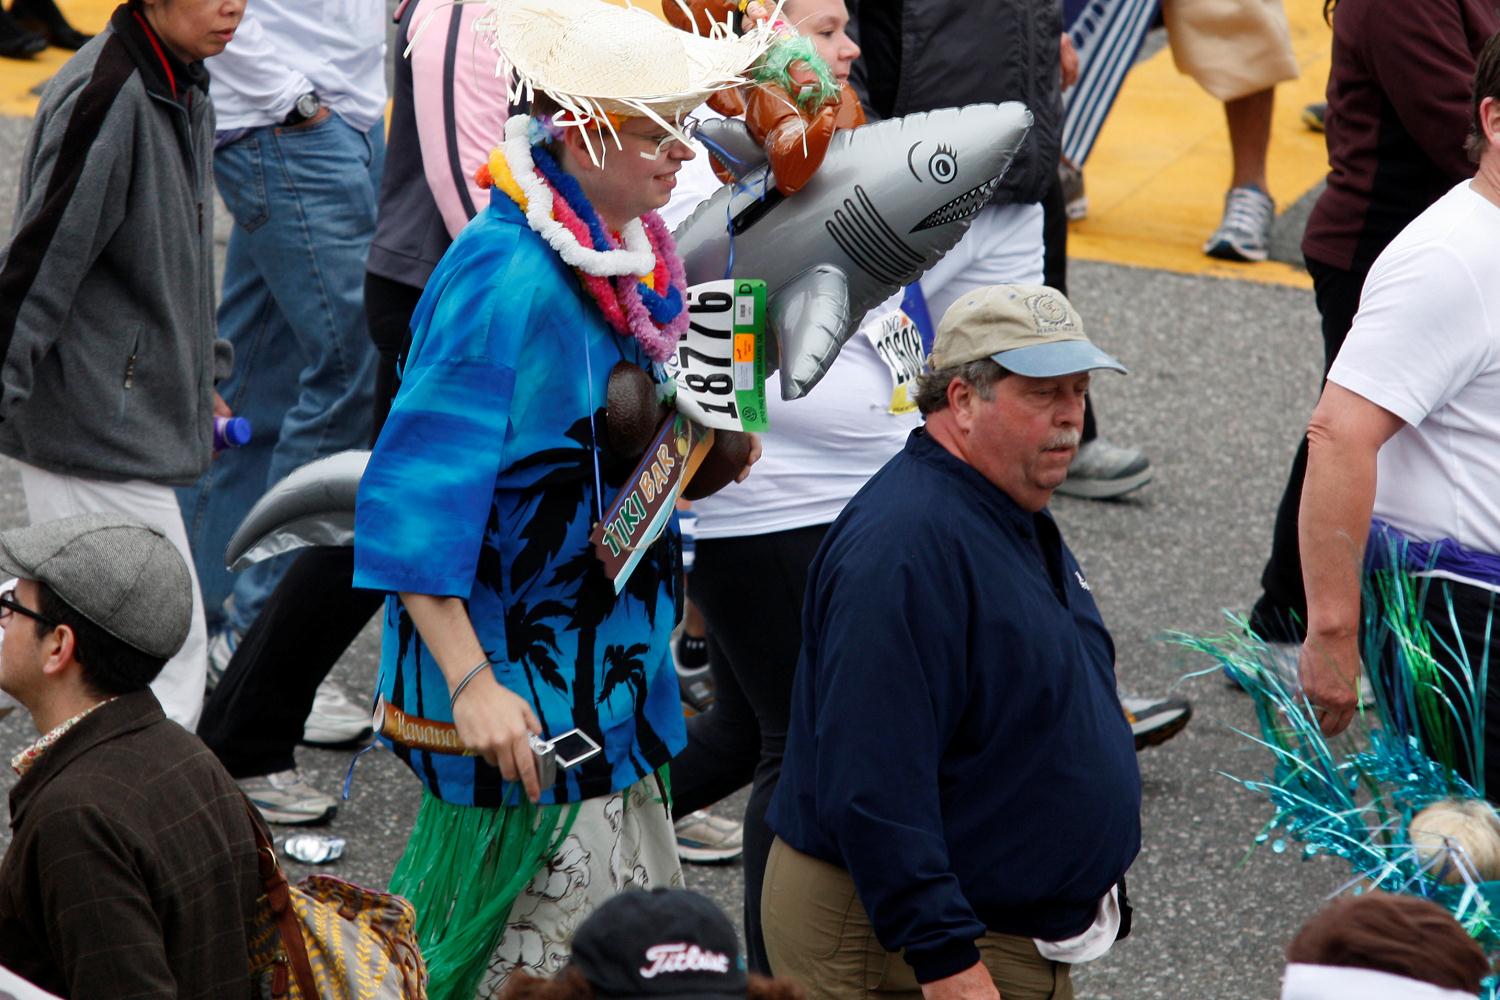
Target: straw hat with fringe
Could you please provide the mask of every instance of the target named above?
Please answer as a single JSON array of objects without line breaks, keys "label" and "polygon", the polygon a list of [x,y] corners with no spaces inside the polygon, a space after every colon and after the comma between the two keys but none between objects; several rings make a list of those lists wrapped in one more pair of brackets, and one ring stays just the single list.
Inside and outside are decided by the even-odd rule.
[{"label": "straw hat with fringe", "polygon": [[590,132],[607,133],[620,145],[613,122],[630,117],[646,117],[682,139],[681,119],[714,92],[750,82],[746,72],[776,38],[768,27],[758,26],[741,37],[718,31],[703,36],[678,30],[643,9],[615,6],[601,0],[485,0],[488,10],[476,21],[475,30],[500,56],[496,74],[514,74],[507,87],[510,100],[529,99],[535,91],[544,92],[565,110],[553,124],[582,127],[587,140]]}]

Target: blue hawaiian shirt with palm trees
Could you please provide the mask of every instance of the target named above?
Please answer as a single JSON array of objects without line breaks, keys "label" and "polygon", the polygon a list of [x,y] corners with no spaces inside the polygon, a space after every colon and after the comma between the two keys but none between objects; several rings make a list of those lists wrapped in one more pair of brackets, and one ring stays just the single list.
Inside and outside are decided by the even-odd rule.
[{"label": "blue hawaiian shirt with palm trees", "polygon": [[[581,727],[605,752],[560,775],[541,802],[569,802],[619,791],[659,768],[685,745],[685,728],[668,644],[680,597],[681,553],[676,517],[617,596],[589,542],[589,531],[634,466],[633,458],[610,454],[605,424],[606,378],[621,360],[651,368],[634,341],[613,334],[568,267],[526,224],[515,205],[502,194],[459,235],[431,276],[412,318],[413,340],[397,396],[358,490],[354,584],[391,593],[385,605],[379,695],[407,717],[452,724],[449,686],[395,593],[462,597],[499,682],[531,702],[547,737]],[[522,793],[479,757],[427,750],[385,739],[435,796],[449,803],[493,806],[518,804]]]}]

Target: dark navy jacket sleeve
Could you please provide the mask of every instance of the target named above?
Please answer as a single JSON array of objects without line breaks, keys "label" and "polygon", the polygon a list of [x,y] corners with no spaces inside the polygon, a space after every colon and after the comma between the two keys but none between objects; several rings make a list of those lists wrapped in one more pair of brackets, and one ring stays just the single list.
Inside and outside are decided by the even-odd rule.
[{"label": "dark navy jacket sleeve", "polygon": [[879,587],[826,585],[813,595],[808,611],[820,618],[815,730],[820,748],[829,729],[836,730],[837,749],[816,755],[817,823],[838,845],[883,948],[905,953],[920,982],[932,981],[966,969],[980,960],[975,941],[987,932],[963,894],[945,843],[938,780],[940,758],[961,713],[965,698],[963,672],[951,668],[964,662],[963,633],[913,617],[904,597],[929,591],[922,604],[930,607],[962,596],[935,597],[929,592],[943,581],[919,578],[905,559],[893,575],[872,545],[866,557],[844,563],[854,577],[882,575]]}]

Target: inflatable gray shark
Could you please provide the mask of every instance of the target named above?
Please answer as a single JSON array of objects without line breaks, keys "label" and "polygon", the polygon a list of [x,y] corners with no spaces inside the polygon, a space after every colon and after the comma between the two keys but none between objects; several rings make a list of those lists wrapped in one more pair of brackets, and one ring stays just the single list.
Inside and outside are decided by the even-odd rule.
[{"label": "inflatable gray shark", "polygon": [[[714,120],[698,126],[707,142],[733,158],[740,182],[721,188],[680,225],[674,234],[689,285],[730,276],[765,279],[775,355],[767,360],[780,369],[782,398],[797,399],[816,386],[867,312],[922,275],[959,241],[973,217],[988,201],[1033,122],[1025,106],[1013,102],[918,113],[835,134],[820,169],[804,188],[789,198],[778,193],[761,149],[737,119]],[[355,496],[369,453],[351,450],[310,463],[272,487],[252,508],[230,540],[224,561],[233,570],[307,545],[352,545]]]},{"label": "inflatable gray shark", "polygon": [[868,311],[922,275],[959,241],[974,215],[986,205],[1028,131],[1033,118],[1023,104],[1013,102],[934,110],[836,133],[821,165],[806,186],[790,197],[779,194],[763,154],[738,119],[718,119],[700,124],[697,134],[739,173],[739,183],[719,189],[676,229],[674,235],[689,285],[725,277],[756,277],[767,281],[769,318],[776,350],[767,365],[780,368],[782,398],[797,399],[814,388]]}]

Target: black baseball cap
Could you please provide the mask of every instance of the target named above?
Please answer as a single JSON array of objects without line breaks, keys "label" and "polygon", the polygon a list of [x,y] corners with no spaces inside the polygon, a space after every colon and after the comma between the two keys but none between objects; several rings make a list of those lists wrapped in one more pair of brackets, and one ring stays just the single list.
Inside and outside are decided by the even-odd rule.
[{"label": "black baseball cap", "polygon": [[585,976],[600,1000],[626,1000],[650,997],[701,998],[746,997],[747,978],[734,927],[717,905],[706,897],[687,889],[629,890],[608,900],[583,922],[574,935],[570,964]]}]

